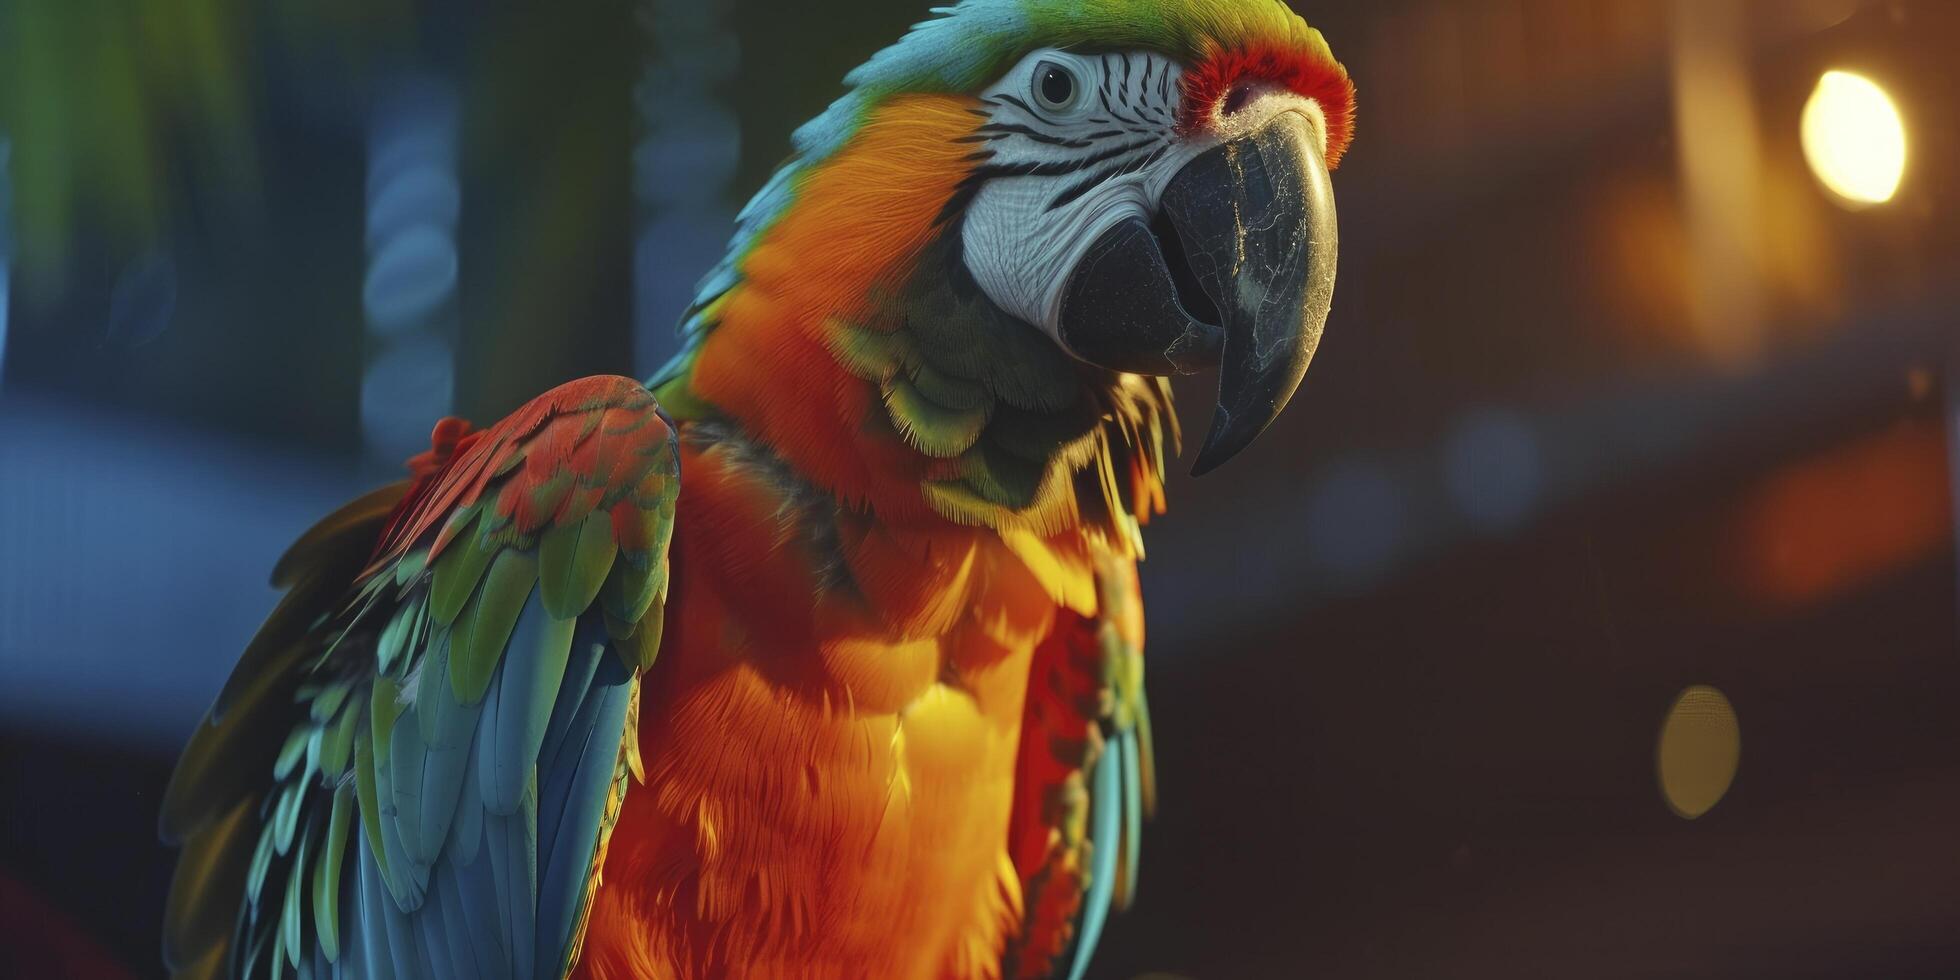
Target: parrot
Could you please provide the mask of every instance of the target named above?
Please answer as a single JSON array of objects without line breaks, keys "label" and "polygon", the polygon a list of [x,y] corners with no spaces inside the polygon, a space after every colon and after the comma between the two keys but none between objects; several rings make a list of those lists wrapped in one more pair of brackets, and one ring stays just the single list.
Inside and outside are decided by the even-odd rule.
[{"label": "parrot", "polygon": [[160,834],[181,849],[163,915],[163,957],[173,976],[423,978],[1082,978],[1110,918],[1136,898],[1142,827],[1157,793],[1143,672],[1142,527],[1163,510],[1166,468],[1182,448],[1169,377],[1215,369],[1218,395],[1193,472],[1214,470],[1268,429],[1299,386],[1330,314],[1338,240],[1330,178],[1353,134],[1354,86],[1320,33],[1279,0],[961,0],[932,13],[846,76],[842,95],[792,135],[793,153],[737,215],[732,240],[682,315],[680,354],[650,379],[600,375],[566,382],[486,428],[443,418],[404,479],[355,499],[302,534],[271,570],[280,598],[187,742],[161,801]]}]

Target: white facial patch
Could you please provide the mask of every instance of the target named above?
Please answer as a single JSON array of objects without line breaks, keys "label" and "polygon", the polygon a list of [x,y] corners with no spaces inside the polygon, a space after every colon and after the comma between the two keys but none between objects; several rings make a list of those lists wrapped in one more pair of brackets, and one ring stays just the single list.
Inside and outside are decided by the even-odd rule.
[{"label": "white facial patch", "polygon": [[1147,51],[1090,55],[1045,49],[1028,55],[980,97],[989,119],[975,132],[987,159],[976,168],[985,178],[966,211],[962,231],[965,262],[984,293],[1002,309],[1058,338],[1060,309],[1069,274],[1100,235],[1128,217],[1151,218],[1169,181],[1193,158],[1218,142],[1208,137],[1185,139],[1178,132],[1182,68],[1170,59]]}]

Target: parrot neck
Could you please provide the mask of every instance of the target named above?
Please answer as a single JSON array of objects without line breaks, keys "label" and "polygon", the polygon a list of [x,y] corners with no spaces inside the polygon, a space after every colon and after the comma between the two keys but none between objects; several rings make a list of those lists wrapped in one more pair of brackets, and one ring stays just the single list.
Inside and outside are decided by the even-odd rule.
[{"label": "parrot neck", "polygon": [[688,368],[656,393],[676,416],[730,421],[816,487],[888,524],[933,521],[1049,536],[1079,531],[1107,540],[1125,554],[1139,550],[1139,524],[1162,508],[1163,461],[1178,439],[1166,381],[1112,372],[1075,361],[1039,330],[1004,313],[975,284],[960,254],[959,213],[946,207],[973,166],[969,146],[959,140],[979,123],[969,100],[950,96],[905,96],[880,106],[845,148],[800,179],[796,202],[740,256],[740,279],[706,308]]},{"label": "parrot neck", "polygon": [[1079,528],[1107,537],[1126,552],[1140,551],[1140,525],[1161,509],[1165,451],[1176,452],[1177,431],[1167,381],[1100,369],[1069,356],[1043,331],[1004,312],[978,287],[961,255],[962,236],[956,219],[921,254],[910,278],[894,298],[860,323],[834,322],[830,346],[843,370],[874,389],[894,438],[928,461],[921,492],[936,513],[954,522],[1048,535]]},{"label": "parrot neck", "polygon": [[682,419],[734,425],[751,442],[780,458],[798,476],[851,509],[871,512],[888,525],[947,522],[1047,537],[1081,531],[1132,557],[1141,554],[1140,526],[1163,509],[1164,462],[1177,448],[1178,433],[1167,380],[1106,371],[1069,358],[1041,331],[1002,312],[978,289],[957,259],[955,234],[927,249],[916,275],[872,311],[851,317],[827,315],[805,329],[753,281],[739,287],[716,329],[704,337],[682,384],[662,386],[658,397]]}]

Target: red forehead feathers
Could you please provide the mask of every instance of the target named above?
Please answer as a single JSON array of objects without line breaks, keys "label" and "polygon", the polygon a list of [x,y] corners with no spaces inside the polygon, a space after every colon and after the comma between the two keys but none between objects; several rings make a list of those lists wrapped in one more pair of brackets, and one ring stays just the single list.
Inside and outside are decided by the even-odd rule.
[{"label": "red forehead feathers", "polygon": [[1326,161],[1330,169],[1337,166],[1351,139],[1354,121],[1354,87],[1344,68],[1333,60],[1270,44],[1217,50],[1184,73],[1182,84],[1184,100],[1182,126],[1192,129],[1211,118],[1219,103],[1243,86],[1261,82],[1276,85],[1317,102],[1326,120]]}]

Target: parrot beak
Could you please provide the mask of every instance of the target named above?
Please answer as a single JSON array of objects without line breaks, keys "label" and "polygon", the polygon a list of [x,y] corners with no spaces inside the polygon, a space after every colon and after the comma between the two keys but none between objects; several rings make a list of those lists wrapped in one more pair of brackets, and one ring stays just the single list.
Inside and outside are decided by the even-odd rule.
[{"label": "parrot beak", "polygon": [[1159,375],[1190,372],[1215,365],[1219,368],[1219,393],[1213,421],[1193,468],[1194,475],[1205,474],[1241,451],[1271,424],[1297,390],[1319,341],[1331,303],[1337,256],[1337,227],[1329,173],[1310,122],[1298,112],[1287,111],[1191,160],[1171,181],[1162,198],[1160,216],[1150,224],[1132,218],[1104,234],[1075,269],[1065,290],[1059,333],[1064,344],[1079,357],[1113,370]]}]

